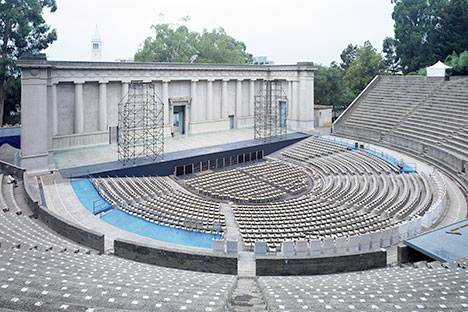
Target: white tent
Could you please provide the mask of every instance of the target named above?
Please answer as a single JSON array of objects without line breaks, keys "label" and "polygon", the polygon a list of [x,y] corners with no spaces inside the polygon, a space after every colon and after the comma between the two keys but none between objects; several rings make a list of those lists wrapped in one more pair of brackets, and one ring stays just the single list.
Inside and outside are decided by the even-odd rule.
[{"label": "white tent", "polygon": [[446,69],[452,68],[451,67],[444,64],[440,61],[437,62],[437,63],[429,67],[427,67],[426,71],[427,77],[445,77],[445,73]]}]

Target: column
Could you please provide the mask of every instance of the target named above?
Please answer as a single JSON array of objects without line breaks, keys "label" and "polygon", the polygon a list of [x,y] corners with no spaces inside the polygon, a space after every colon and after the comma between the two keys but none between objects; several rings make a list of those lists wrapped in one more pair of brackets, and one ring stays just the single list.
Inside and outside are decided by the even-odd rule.
[{"label": "column", "polygon": [[51,89],[52,93],[52,110],[53,134],[54,136],[58,134],[58,120],[57,116],[58,116],[57,97],[57,83],[52,83]]},{"label": "column", "polygon": [[296,81],[292,81],[292,106],[291,111],[292,115],[292,119],[296,121],[299,120],[298,100],[298,82]]},{"label": "column", "polygon": [[129,83],[124,81],[122,81],[121,84],[121,101],[123,102],[127,100],[128,93],[129,89]]},{"label": "column", "polygon": [[314,105],[313,101],[314,95],[314,79],[312,71],[301,71],[299,77],[299,91],[298,118],[303,124],[307,129],[313,129],[314,117]]},{"label": "column", "polygon": [[209,79],[207,82],[206,109],[206,116],[205,116],[207,120],[213,120],[213,115],[214,117],[213,110],[213,81],[215,80]]},{"label": "column", "polygon": [[288,119],[292,119],[292,111],[291,113],[292,105],[292,81],[288,81],[288,92],[287,109],[287,117]]},{"label": "column", "polygon": [[108,81],[100,81],[99,84],[99,96],[98,117],[99,115],[98,123],[99,131],[107,131],[107,85]]},{"label": "column", "polygon": [[47,173],[49,164],[49,143],[51,139],[49,135],[49,123],[50,123],[48,111],[48,78],[49,80],[48,68],[44,67],[30,68],[21,67],[21,91],[22,95],[21,102],[21,135],[20,166],[27,169],[29,173],[42,171]]},{"label": "column", "polygon": [[191,101],[190,108],[191,122],[196,121],[198,120],[197,113],[198,108],[197,97],[197,79],[195,79],[191,81]]},{"label": "column", "polygon": [[83,88],[84,82],[75,82],[74,107],[74,133],[76,134],[83,133],[84,131],[84,115],[83,94]]},{"label": "column", "polygon": [[242,106],[241,108],[242,102],[242,79],[238,79],[236,83],[236,121],[241,116],[242,112]]},{"label": "column", "polygon": [[169,103],[168,98],[169,98],[168,89],[168,85],[170,81],[171,80],[163,80],[162,87],[162,99],[164,107],[164,125],[170,125],[170,122],[172,119],[170,115]]},{"label": "column", "polygon": [[248,114],[251,118],[252,117],[254,116],[255,106],[255,83],[256,79],[251,79],[250,81],[249,100]]},{"label": "column", "polygon": [[225,79],[223,79],[222,82],[222,107],[221,118],[223,119],[227,119],[228,117],[228,86],[227,84],[229,80]]}]

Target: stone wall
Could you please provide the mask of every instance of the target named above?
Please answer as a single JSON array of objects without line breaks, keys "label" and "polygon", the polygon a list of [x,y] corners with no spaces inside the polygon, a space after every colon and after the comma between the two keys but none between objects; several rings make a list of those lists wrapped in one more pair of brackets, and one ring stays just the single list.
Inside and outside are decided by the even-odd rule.
[{"label": "stone wall", "polygon": [[398,247],[397,245],[397,262],[399,265],[407,263],[412,263],[420,261],[433,261],[435,260],[422,253],[408,246],[403,245],[399,245]]},{"label": "stone wall", "polygon": [[225,256],[217,256],[192,252],[187,253],[146,246],[140,243],[119,239],[114,241],[114,255],[124,258],[150,264],[154,264],[159,266],[203,272],[227,274],[237,275],[237,257]]},{"label": "stone wall", "polygon": [[256,276],[287,275],[310,275],[327,274],[354,271],[360,271],[369,269],[386,267],[387,261],[386,250],[381,250],[359,254],[353,254],[338,256],[299,257],[276,257],[268,256],[256,258]]}]

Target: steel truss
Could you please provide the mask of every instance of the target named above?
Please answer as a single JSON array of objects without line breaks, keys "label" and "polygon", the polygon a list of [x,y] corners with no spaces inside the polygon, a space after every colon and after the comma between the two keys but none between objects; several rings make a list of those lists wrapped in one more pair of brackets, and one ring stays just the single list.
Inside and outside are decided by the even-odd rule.
[{"label": "steel truss", "polygon": [[145,158],[155,161],[159,158],[162,159],[164,150],[164,105],[156,93],[152,83],[145,83],[138,82],[130,84],[128,93],[123,97],[118,106],[118,159],[124,166],[131,162],[134,166],[137,158]]},{"label": "steel truss", "polygon": [[[287,102],[287,97],[283,91],[281,82],[278,80],[266,80],[259,89],[254,100],[255,107],[254,116],[254,139],[261,139],[266,142],[268,141],[279,140],[283,139],[287,132],[286,120]],[[283,120],[281,109],[283,104]]]}]

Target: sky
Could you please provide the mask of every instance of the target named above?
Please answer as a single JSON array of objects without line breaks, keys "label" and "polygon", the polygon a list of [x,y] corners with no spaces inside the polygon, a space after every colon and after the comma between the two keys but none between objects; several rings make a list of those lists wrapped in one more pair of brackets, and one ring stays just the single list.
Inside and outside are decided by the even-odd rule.
[{"label": "sky", "polygon": [[367,39],[381,52],[383,38],[393,35],[392,5],[390,0],[240,0],[223,1],[201,0],[197,1],[175,0],[57,0],[57,12],[51,13],[45,9],[44,16],[47,23],[57,30],[58,38],[45,52],[49,60],[91,60],[91,39],[97,25],[102,41],[102,60],[109,61],[132,58],[147,36],[154,36],[151,25],[161,23],[180,23],[181,17],[190,16],[190,21],[186,25],[191,30],[200,31],[219,27],[223,27],[228,35],[246,44],[247,51],[254,56],[266,56],[277,64],[295,64],[299,61],[311,61],[317,64],[327,65],[333,61],[340,62],[340,53],[350,43],[361,46]]}]

